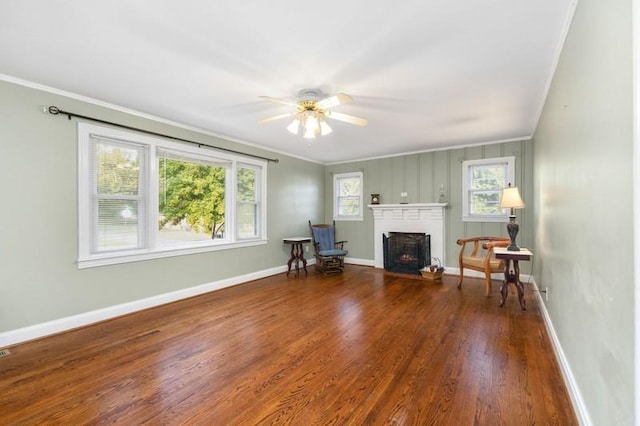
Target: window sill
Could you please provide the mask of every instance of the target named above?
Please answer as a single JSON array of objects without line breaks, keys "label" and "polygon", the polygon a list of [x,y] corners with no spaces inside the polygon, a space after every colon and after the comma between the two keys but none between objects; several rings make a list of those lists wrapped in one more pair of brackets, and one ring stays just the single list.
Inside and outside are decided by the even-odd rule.
[{"label": "window sill", "polygon": [[333,220],[338,221],[363,221],[363,217],[362,216],[352,217],[340,216],[342,217],[334,217]]},{"label": "window sill", "polygon": [[267,244],[267,239],[258,239],[233,242],[220,242],[203,246],[195,247],[164,247],[153,250],[143,250],[124,252],[110,253],[88,256],[79,258],[77,262],[78,269],[82,269],[119,264],[163,258],[194,254],[215,251],[263,245]]},{"label": "window sill", "polygon": [[463,216],[462,219],[463,222],[486,222],[501,223],[505,223],[509,221],[509,216]]}]

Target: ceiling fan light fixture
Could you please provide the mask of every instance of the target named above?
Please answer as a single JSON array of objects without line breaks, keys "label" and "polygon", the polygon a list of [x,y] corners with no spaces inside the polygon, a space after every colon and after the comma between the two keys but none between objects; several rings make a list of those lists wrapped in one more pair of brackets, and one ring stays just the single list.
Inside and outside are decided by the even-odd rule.
[{"label": "ceiling fan light fixture", "polygon": [[295,135],[297,135],[299,132],[300,125],[301,123],[299,119],[297,118],[295,118],[287,127],[286,129],[291,133]]},{"label": "ceiling fan light fixture", "polygon": [[324,119],[320,121],[320,132],[322,136],[325,136],[331,133],[332,131],[332,129]]},{"label": "ceiling fan light fixture", "polygon": [[303,137],[307,139],[311,139],[315,138],[316,134],[316,133],[313,128],[309,127],[305,127],[305,129]]},{"label": "ceiling fan light fixture", "polygon": [[293,106],[296,106],[296,110],[289,113],[282,114],[260,120],[259,123],[267,123],[287,117],[294,117],[293,121],[288,124],[285,128],[292,134],[297,135],[302,132],[302,136],[307,139],[313,139],[318,136],[326,136],[334,131],[327,122],[327,118],[329,118],[360,126],[364,126],[369,122],[365,119],[342,113],[335,112],[330,108],[346,103],[354,101],[349,95],[341,92],[332,96],[327,96],[319,89],[304,89],[299,91],[298,96],[298,101],[295,103],[267,96],[261,96],[261,98],[277,103]]},{"label": "ceiling fan light fixture", "polygon": [[[313,137],[320,132],[320,127],[318,118],[315,112],[311,111],[307,111],[304,124],[305,130],[305,138],[309,138]],[[311,134],[314,136],[307,136]]]}]

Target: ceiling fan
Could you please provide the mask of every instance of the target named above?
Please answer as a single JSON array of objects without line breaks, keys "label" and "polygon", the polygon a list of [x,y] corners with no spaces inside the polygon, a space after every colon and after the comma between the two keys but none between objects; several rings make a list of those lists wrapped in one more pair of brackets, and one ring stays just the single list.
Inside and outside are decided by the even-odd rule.
[{"label": "ceiling fan", "polygon": [[288,117],[294,117],[294,120],[287,126],[287,130],[294,134],[298,134],[302,128],[304,138],[314,138],[319,134],[325,136],[333,131],[326,121],[326,117],[360,126],[365,126],[369,120],[333,111],[330,109],[341,104],[348,103],[353,100],[350,96],[344,93],[339,93],[332,96],[327,96],[319,89],[301,89],[298,94],[298,102],[293,102],[266,96],[259,97],[270,101],[295,107],[295,111],[260,120],[259,123],[267,123]]}]

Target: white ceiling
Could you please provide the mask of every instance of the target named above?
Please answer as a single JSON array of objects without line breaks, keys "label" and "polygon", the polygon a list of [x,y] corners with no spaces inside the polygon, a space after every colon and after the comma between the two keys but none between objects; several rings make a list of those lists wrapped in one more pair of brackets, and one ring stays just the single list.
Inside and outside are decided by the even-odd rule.
[{"label": "white ceiling", "polygon": [[[255,1],[59,0],[0,1],[0,74],[74,93],[192,126],[249,143],[323,163],[328,163],[531,137],[535,129],[576,0],[416,0],[392,2],[387,0],[325,0],[319,3],[294,0]],[[319,88],[329,94],[348,92],[355,100],[333,110],[369,119],[365,128],[331,120],[333,134],[310,141],[285,131],[290,119],[259,125],[256,120],[291,111],[287,106],[258,99],[259,94],[294,100],[299,88]]]}]

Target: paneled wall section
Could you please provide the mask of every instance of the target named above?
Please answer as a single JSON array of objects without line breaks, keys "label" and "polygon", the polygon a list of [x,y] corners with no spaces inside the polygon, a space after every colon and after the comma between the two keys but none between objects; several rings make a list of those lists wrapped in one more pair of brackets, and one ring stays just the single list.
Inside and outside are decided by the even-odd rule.
[{"label": "paneled wall section", "polygon": [[[455,149],[438,151],[331,165],[326,168],[325,185],[326,190],[325,219],[330,222],[333,216],[332,191],[332,174],[356,171],[362,171],[364,175],[365,204],[369,205],[371,193],[379,193],[383,204],[401,203],[400,192],[407,192],[407,202],[412,203],[438,202],[442,186],[448,205],[446,211],[445,266],[457,267],[458,247],[455,242],[459,238],[482,235],[507,236],[505,223],[462,222],[462,162],[468,160],[512,156],[516,157],[515,174],[515,184],[519,187],[527,208],[516,211],[517,220],[520,224],[520,232],[517,239],[518,245],[533,248],[533,197],[533,142],[529,140],[491,144]],[[347,239],[351,257],[367,260],[373,260],[373,220],[371,208],[365,207],[363,222],[337,222],[338,239]]]}]

